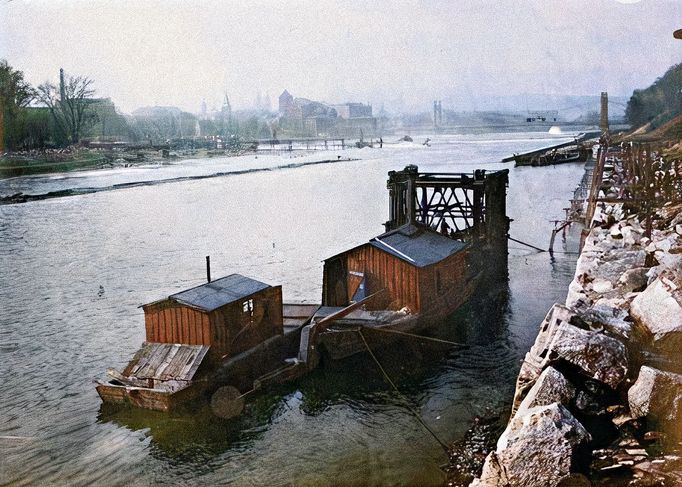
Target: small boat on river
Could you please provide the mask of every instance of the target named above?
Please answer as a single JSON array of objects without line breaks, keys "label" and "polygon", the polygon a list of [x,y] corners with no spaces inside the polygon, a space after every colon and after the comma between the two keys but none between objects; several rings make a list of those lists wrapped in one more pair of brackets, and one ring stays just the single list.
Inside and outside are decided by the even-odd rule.
[{"label": "small boat on river", "polygon": [[579,145],[576,150],[551,150],[546,152],[542,152],[530,155],[514,155],[515,166],[535,166],[533,167],[578,162],[586,162],[592,154],[592,149],[585,146]]},{"label": "small boat on river", "polygon": [[270,374],[271,382],[277,378],[271,373],[286,368],[288,374],[292,373],[285,359],[296,354],[301,328],[319,307],[314,305],[294,305],[282,304],[281,286],[274,286],[237,274],[232,274],[142,306],[145,316],[146,340],[123,371],[107,370],[108,380],[98,380],[97,391],[104,402],[125,403],[144,408],[168,411],[222,385],[250,386],[265,374]]},{"label": "small boat on river", "polygon": [[516,166],[542,166],[565,163],[576,162],[584,162],[588,160],[592,153],[592,145],[589,141],[599,135],[601,132],[592,131],[579,134],[573,141],[556,144],[551,146],[533,150],[523,153],[516,153],[511,156],[502,159],[502,162],[509,162],[513,160]]}]

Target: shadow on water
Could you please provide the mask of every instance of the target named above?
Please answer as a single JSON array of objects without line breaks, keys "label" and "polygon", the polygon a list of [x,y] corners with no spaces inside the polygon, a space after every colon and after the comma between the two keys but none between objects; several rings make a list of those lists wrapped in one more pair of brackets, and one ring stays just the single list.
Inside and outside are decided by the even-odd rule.
[{"label": "shadow on water", "polygon": [[173,463],[193,463],[198,465],[230,449],[240,449],[260,436],[272,419],[278,415],[278,409],[282,407],[284,390],[269,390],[267,394],[256,395],[248,403],[243,414],[231,420],[221,418],[213,414],[208,401],[200,400],[182,409],[167,413],[137,408],[131,406],[105,403],[101,404],[97,419],[98,424],[110,422],[133,431],[140,431],[151,438],[151,454],[162,459],[169,460]]}]

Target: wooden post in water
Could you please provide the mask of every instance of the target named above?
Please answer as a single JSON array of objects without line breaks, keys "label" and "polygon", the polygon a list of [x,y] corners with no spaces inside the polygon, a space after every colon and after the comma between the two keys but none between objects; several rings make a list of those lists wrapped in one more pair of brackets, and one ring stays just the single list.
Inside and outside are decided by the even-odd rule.
[{"label": "wooden post in water", "polygon": [[412,224],[416,223],[416,206],[415,202],[416,190],[416,181],[418,174],[418,168],[414,165],[410,165],[405,168],[405,172],[407,173],[406,188],[406,193],[405,197],[406,203],[406,223]]}]

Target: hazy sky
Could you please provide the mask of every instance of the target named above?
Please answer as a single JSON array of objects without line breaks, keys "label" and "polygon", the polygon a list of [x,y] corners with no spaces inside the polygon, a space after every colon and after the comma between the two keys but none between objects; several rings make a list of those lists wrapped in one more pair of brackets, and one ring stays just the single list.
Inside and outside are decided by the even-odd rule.
[{"label": "hazy sky", "polygon": [[57,81],[59,68],[94,78],[98,95],[111,97],[125,112],[144,105],[174,105],[196,112],[205,98],[209,107],[218,106],[225,90],[236,108],[250,106],[258,93],[269,94],[273,102],[285,87],[294,95],[330,102],[360,101],[425,107],[435,98],[449,99],[453,109],[470,109],[471,101],[495,95],[533,93],[593,95],[605,90],[614,95],[630,95],[633,89],[648,86],[671,65],[682,61],[682,40],[673,39],[672,32],[682,26],[682,0],[547,0],[476,0],[375,2],[363,1],[115,1],[44,1],[0,0],[0,56],[25,73],[30,82]]}]

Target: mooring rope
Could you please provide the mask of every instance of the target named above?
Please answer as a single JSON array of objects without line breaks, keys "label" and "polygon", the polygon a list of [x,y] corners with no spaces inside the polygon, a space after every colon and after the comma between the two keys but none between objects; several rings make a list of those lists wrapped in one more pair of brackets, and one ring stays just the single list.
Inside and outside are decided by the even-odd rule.
[{"label": "mooring rope", "polygon": [[[580,252],[574,251],[563,251],[553,250],[552,252],[546,251],[552,254],[556,254],[575,255],[580,255]],[[517,247],[509,247],[510,249],[515,250],[524,250],[523,248]]]},{"label": "mooring rope", "polygon": [[385,380],[390,384],[396,393],[402,400],[407,408],[421,424],[433,437],[437,441],[449,458],[450,450],[446,443],[441,440],[435,433],[423,420],[415,409],[410,405],[409,401],[399,390],[395,384],[391,379],[369,346],[362,332],[362,328],[357,330],[368,352],[383,375]]},{"label": "mooring rope", "polygon": [[533,245],[514,238],[508,235],[507,237],[508,239],[513,241],[531,248],[536,250],[539,252],[547,252],[547,250],[543,249],[540,248]]},{"label": "mooring rope", "polygon": [[457,346],[468,346],[465,344],[459,343],[437,338],[430,337],[396,330],[377,328],[366,328],[367,330],[374,331],[381,331],[381,332],[397,334],[415,338],[423,340]]}]

